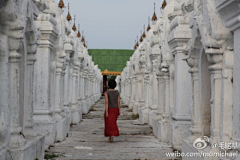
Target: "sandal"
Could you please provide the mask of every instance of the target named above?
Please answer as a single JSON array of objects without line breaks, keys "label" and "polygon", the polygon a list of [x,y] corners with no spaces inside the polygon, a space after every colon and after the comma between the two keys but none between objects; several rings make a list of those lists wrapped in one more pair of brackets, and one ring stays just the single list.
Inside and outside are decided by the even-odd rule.
[{"label": "sandal", "polygon": [[108,142],[111,142],[111,136],[109,136]]}]

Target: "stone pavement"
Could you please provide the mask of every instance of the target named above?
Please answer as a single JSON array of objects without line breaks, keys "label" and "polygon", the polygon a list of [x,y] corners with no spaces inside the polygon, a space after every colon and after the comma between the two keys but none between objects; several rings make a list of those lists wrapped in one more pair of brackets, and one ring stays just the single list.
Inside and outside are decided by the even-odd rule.
[{"label": "stone pavement", "polygon": [[121,114],[117,122],[119,127],[120,133],[120,137],[114,137],[114,142],[110,143],[108,142],[108,138],[103,136],[104,128],[104,122],[103,118],[104,110],[104,99],[101,99],[93,106],[88,114],[83,116],[82,122],[77,125],[73,125],[69,135],[63,142],[59,143],[55,143],[51,148],[44,153],[47,155],[56,155],[60,156],[53,159],[60,160],[95,159],[99,160],[102,159],[124,159],[131,160],[135,159],[160,160],[171,159],[166,157],[165,152],[172,152],[172,148],[168,145],[161,142],[156,138],[152,135],[152,129],[147,125],[133,125],[132,123],[134,118],[136,118],[131,111],[127,107],[123,105],[121,109]]}]

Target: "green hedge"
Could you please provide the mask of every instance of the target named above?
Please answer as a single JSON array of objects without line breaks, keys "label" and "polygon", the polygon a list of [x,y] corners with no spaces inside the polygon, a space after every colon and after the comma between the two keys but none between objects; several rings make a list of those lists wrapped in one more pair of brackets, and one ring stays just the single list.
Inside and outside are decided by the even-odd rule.
[{"label": "green hedge", "polygon": [[89,49],[89,55],[93,57],[92,58],[94,62],[94,64],[98,64],[98,67],[103,71],[106,69],[110,71],[122,71],[125,66],[126,66],[126,62],[127,62],[134,52],[134,50],[123,50],[105,49]]}]

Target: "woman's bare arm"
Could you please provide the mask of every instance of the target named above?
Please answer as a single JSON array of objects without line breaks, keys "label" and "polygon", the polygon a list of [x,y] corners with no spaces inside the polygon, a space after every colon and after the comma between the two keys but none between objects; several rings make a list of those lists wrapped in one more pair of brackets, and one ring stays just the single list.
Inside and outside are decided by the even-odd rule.
[{"label": "woman's bare arm", "polygon": [[108,96],[106,92],[105,93],[105,105],[106,117],[108,117]]}]

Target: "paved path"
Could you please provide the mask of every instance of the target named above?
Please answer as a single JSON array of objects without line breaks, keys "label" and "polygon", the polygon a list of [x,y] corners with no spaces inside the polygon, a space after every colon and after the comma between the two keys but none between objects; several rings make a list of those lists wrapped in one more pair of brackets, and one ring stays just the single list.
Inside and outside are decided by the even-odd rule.
[{"label": "paved path", "polygon": [[152,135],[152,129],[147,126],[149,125],[134,125],[130,122],[134,121],[133,113],[126,106],[122,106],[121,115],[118,119],[118,124],[120,132],[120,137],[114,137],[114,142],[110,143],[108,142],[108,138],[103,136],[104,126],[103,116],[104,110],[104,99],[100,99],[94,106],[91,110],[89,114],[83,116],[82,122],[77,125],[73,125],[70,132],[68,137],[64,141],[60,143],[56,143],[45,153],[48,155],[53,153],[60,156],[55,158],[57,160],[66,160],[89,159],[93,159],[97,160],[104,159],[114,159],[118,160],[122,159],[131,160],[145,159],[150,160],[164,160],[168,159],[165,154],[167,152],[172,152],[172,148],[165,144],[161,142],[156,138]]}]

